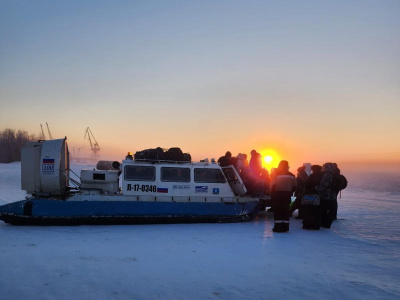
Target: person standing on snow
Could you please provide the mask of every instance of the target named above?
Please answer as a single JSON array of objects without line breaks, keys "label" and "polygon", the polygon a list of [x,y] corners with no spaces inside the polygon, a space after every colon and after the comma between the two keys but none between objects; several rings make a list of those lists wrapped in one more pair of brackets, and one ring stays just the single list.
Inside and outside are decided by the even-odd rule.
[{"label": "person standing on snow", "polygon": [[[303,229],[310,229],[319,230],[321,225],[321,205],[316,206],[308,205],[303,205]],[[313,165],[311,168],[312,172],[308,178],[307,178],[305,194],[314,194],[319,192],[314,188],[320,185],[322,174],[321,169],[323,168],[319,165]]]},{"label": "person standing on snow", "polygon": [[334,165],[331,163],[324,163],[322,170],[322,176],[321,180],[320,185],[315,188],[319,192],[321,204],[321,226],[325,228],[330,228],[335,216],[337,204],[337,193],[332,186],[334,174]]},{"label": "person standing on snow", "polygon": [[295,176],[289,172],[289,165],[287,161],[284,160],[280,162],[278,167],[276,171],[276,175],[271,183],[272,199],[272,205],[274,209],[274,225],[273,232],[285,232],[289,231],[289,223],[290,209],[291,197],[292,193],[296,190],[297,186]]},{"label": "person standing on snow", "polygon": [[306,180],[307,182],[308,175],[305,170],[307,168],[304,166],[297,168],[297,175],[296,179],[297,187],[295,194],[296,198],[294,202],[290,212],[291,216],[295,210],[298,209],[298,215],[295,219],[301,219],[303,218],[302,213],[303,208],[301,202],[302,202],[302,198],[304,194],[306,185]]}]

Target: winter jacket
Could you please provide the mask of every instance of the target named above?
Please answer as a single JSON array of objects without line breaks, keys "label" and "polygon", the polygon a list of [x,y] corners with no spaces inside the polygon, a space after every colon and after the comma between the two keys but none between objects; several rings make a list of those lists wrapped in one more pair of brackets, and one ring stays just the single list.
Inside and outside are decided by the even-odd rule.
[{"label": "winter jacket", "polygon": [[333,175],[333,166],[329,166],[332,164],[326,164],[326,169],[323,173],[322,171],[322,176],[320,184],[316,188],[320,195],[321,201],[337,201],[337,193],[332,187]]},{"label": "winter jacket", "polygon": [[296,196],[300,196],[303,195],[305,190],[307,177],[308,177],[306,172],[304,170],[303,172],[299,172],[296,178],[297,188],[296,192]]},{"label": "winter jacket", "polygon": [[313,189],[315,188],[313,187],[319,186],[322,178],[322,172],[314,172],[307,178],[306,185],[306,190],[307,192]]},{"label": "winter jacket", "polygon": [[284,172],[286,173],[277,174],[273,179],[273,180],[271,184],[273,193],[274,192],[293,192],[296,190],[297,186],[296,180],[295,176],[292,173],[288,172]]},{"label": "winter jacket", "polygon": [[230,159],[230,157],[224,156],[223,156],[218,159],[218,163],[219,163],[221,167],[225,167],[230,165],[231,164]]}]

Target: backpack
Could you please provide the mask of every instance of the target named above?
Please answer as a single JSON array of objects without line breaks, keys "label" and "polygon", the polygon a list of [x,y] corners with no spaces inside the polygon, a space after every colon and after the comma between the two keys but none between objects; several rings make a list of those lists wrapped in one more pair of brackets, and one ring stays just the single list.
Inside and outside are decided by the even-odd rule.
[{"label": "backpack", "polygon": [[342,190],[346,188],[348,184],[348,182],[345,176],[341,174],[340,173],[340,177],[341,183],[340,190]]},{"label": "backpack", "polygon": [[174,147],[169,149],[164,153],[166,154],[166,158],[167,160],[176,161],[184,161],[185,159],[184,155],[181,149],[177,147]]},{"label": "backpack", "polygon": [[333,177],[332,182],[330,188],[333,190],[338,192],[346,188],[348,183],[347,179],[341,174],[334,174]]}]

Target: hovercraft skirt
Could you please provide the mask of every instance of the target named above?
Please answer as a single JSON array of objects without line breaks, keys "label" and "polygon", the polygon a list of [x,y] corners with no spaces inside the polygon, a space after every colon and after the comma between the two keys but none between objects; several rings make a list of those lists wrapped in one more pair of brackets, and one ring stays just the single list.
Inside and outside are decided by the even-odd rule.
[{"label": "hovercraft skirt", "polygon": [[220,203],[203,203],[149,202],[127,201],[66,201],[56,200],[34,199],[14,203],[0,207],[0,219],[7,223],[18,225],[84,225],[107,224],[155,224],[178,223],[199,223],[222,222],[241,222],[251,220],[258,210],[257,201],[253,201],[246,203],[236,203],[232,204]]}]

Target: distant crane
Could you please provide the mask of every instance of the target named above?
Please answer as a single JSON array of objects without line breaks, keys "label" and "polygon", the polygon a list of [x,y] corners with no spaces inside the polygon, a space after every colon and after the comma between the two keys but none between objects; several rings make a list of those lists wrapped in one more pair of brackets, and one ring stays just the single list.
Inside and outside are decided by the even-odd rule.
[{"label": "distant crane", "polygon": [[50,140],[54,139],[53,138],[53,137],[50,131],[48,123],[46,122],[47,127]]},{"label": "distant crane", "polygon": [[[94,136],[89,127],[87,127],[84,138],[85,140],[87,136],[88,141],[89,140],[92,153],[91,156],[92,158],[96,158],[99,156],[98,153],[100,150],[99,144],[97,142]],[[93,144],[92,142],[92,138],[94,142]]]},{"label": "distant crane", "polygon": [[41,130],[40,138],[41,140],[45,140],[46,139],[45,136],[43,129],[42,124],[40,124]]}]

